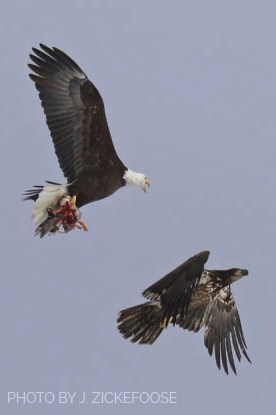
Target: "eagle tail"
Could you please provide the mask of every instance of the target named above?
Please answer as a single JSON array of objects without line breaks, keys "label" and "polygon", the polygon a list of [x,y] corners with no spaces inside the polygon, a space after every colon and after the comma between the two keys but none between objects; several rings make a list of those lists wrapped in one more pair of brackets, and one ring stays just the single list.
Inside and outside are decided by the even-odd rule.
[{"label": "eagle tail", "polygon": [[[43,190],[45,186],[38,185],[40,186],[34,185],[32,189],[27,190],[21,195],[24,196],[22,200],[24,201],[29,200],[33,200],[34,202],[38,199],[39,195]],[[50,181],[46,181],[46,183],[52,185],[56,186],[60,186],[60,184],[55,182]]]},{"label": "eagle tail", "polygon": [[29,200],[33,200],[34,202],[38,199],[39,195],[43,190],[43,186],[33,186],[33,188],[29,190],[27,190],[23,193],[23,197],[24,196],[22,200],[24,201]]},{"label": "eagle tail", "polygon": [[164,326],[162,326],[162,318],[163,314],[159,303],[155,301],[149,301],[149,302],[125,309],[119,312],[118,319],[117,318],[119,332],[123,335],[124,338],[129,338],[133,342],[137,342],[140,344],[153,344],[163,330]]}]

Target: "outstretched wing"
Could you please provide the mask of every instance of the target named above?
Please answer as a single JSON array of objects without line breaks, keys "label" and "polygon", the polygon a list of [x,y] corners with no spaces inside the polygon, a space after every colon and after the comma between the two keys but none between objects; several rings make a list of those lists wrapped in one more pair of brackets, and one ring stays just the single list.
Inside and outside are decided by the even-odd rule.
[{"label": "outstretched wing", "polygon": [[54,47],[52,49],[40,43],[41,50],[33,48],[34,55],[29,55],[34,64],[28,65],[35,74],[30,74],[30,77],[34,82],[39,94],[53,142],[60,166],[69,183],[73,182],[86,168],[93,169],[103,166],[107,158],[114,163],[121,163],[117,156],[111,137],[106,119],[103,101],[98,91],[78,65],[62,51]]},{"label": "outstretched wing", "polygon": [[174,270],[145,290],[143,294],[146,298],[154,300],[160,300],[164,313],[163,325],[166,326],[171,322],[174,324],[183,322],[184,315],[189,305],[192,294],[199,281],[204,270],[204,266],[209,256],[209,251],[203,251],[190,258],[185,262]]},{"label": "outstretched wing", "polygon": [[219,370],[221,366],[221,362],[226,373],[228,374],[228,361],[235,375],[236,371],[233,354],[233,347],[239,362],[241,359],[241,351],[249,362],[251,363],[246,351],[246,344],[238,311],[229,286],[228,286],[221,289],[218,294],[210,304],[206,311],[205,322],[206,329],[205,330],[204,341],[210,355],[212,355],[214,349],[216,362]]}]

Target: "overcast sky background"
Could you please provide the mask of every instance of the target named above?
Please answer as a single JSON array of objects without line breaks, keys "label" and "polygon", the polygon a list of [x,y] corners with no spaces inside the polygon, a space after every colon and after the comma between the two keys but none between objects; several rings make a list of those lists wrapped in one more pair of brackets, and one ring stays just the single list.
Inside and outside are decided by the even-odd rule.
[{"label": "overcast sky background", "polygon": [[[275,262],[275,155],[276,119],[275,115],[276,59],[275,1],[105,1],[4,1],[1,7],[1,168],[1,251],[2,255],[0,368],[1,374],[1,406],[4,414],[87,414],[95,411],[101,414],[156,413],[194,414],[271,414],[275,408],[275,293],[276,289]],[[146,195],[137,188],[122,189],[109,198],[82,208],[83,219],[89,228],[89,233],[78,231],[54,237],[36,238],[30,217],[33,203],[20,201],[21,192],[46,180],[63,181],[36,91],[28,76],[28,53],[40,42],[63,49],[79,64],[98,88],[104,98],[109,125],[118,154],[131,169],[144,172],[151,180],[150,192]],[[203,345],[203,332],[193,334],[177,328],[169,328],[152,347],[135,345],[123,339],[115,328],[118,310],[142,302],[141,291],[189,257],[203,249],[211,250],[208,268],[249,268],[249,276],[232,286],[253,365],[243,359],[237,366],[238,376],[219,371]],[[148,404],[123,405],[39,404],[7,404],[8,391],[82,392],[99,391],[176,391],[178,404],[168,406]]]}]

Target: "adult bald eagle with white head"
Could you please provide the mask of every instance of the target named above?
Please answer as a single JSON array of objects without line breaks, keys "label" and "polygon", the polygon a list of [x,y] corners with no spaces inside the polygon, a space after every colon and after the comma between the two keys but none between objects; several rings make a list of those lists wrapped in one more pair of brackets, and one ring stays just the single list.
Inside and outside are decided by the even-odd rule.
[{"label": "adult bald eagle with white head", "polygon": [[38,91],[52,139],[59,164],[67,181],[66,185],[49,182],[44,186],[35,186],[24,193],[25,199],[31,199],[35,201],[32,217],[36,225],[36,233],[42,237],[47,234],[51,234],[61,231],[67,232],[75,228],[87,229],[85,225],[81,220],[79,208],[84,205],[107,197],[125,185],[136,185],[146,192],[150,183],[144,174],[135,172],[127,168],[119,158],[114,147],[105,114],[104,104],[101,95],[79,66],[67,55],[56,47],[50,48],[40,43],[40,49],[34,48],[30,57],[34,64],[28,64],[33,73],[29,74]]}]

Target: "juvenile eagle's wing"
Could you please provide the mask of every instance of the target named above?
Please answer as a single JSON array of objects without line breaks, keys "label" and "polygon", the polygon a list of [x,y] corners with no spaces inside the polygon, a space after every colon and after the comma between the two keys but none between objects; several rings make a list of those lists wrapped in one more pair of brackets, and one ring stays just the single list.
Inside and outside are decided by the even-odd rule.
[{"label": "juvenile eagle's wing", "polygon": [[199,305],[193,308],[187,310],[183,318],[180,318],[180,316],[177,316],[176,323],[179,326],[184,329],[186,329],[190,331],[198,332],[202,327],[204,323],[204,318],[207,306],[207,302],[203,302],[202,305]]},{"label": "juvenile eagle's wing", "polygon": [[179,323],[184,320],[184,315],[189,305],[191,297],[201,277],[204,270],[204,266],[209,256],[209,251],[203,251],[190,258],[181,265],[161,279],[149,287],[143,292],[143,296],[152,300],[160,300],[164,314],[163,321],[165,328],[170,322],[174,324]]},{"label": "juvenile eagle's wing", "polygon": [[228,286],[221,289],[218,294],[210,304],[206,310],[205,323],[206,327],[204,337],[204,342],[211,356],[214,350],[216,362],[219,370],[221,366],[221,362],[226,373],[228,374],[228,361],[234,373],[236,374],[236,370],[233,355],[232,345],[239,361],[241,360],[241,351],[249,362],[251,363],[250,359],[247,354],[246,349],[247,348],[244,336],[240,319],[236,305],[229,286]]},{"label": "juvenile eagle's wing", "polygon": [[69,183],[73,182],[85,169],[96,170],[107,164],[122,164],[117,155],[113,145],[106,118],[103,101],[99,92],[76,63],[62,51],[54,47],[52,49],[40,43],[41,50],[33,48],[33,53],[30,57],[34,64],[29,64],[30,69],[36,74],[30,74],[30,77],[34,82],[37,89],[50,131],[60,166]]}]

